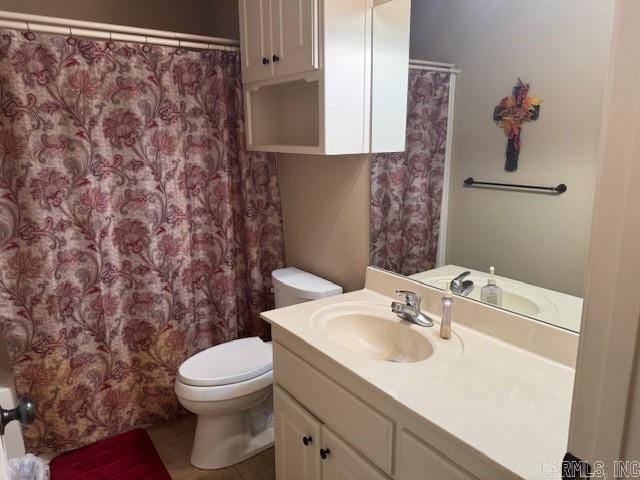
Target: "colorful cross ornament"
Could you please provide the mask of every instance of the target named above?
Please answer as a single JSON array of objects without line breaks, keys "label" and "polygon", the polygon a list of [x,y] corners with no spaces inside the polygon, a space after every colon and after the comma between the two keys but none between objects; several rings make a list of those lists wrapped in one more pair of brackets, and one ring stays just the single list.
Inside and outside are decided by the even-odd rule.
[{"label": "colorful cross ornament", "polygon": [[503,130],[508,138],[508,142],[506,152],[506,157],[505,170],[510,172],[518,170],[518,159],[521,147],[521,134],[523,123],[538,120],[540,113],[540,106],[543,100],[536,96],[528,96],[530,85],[519,80],[514,88],[511,96],[504,97],[499,104],[494,110],[493,118]]}]

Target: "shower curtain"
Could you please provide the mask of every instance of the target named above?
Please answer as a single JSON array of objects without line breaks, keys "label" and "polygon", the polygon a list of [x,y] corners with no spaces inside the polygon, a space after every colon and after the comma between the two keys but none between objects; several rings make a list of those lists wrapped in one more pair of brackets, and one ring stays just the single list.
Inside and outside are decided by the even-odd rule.
[{"label": "shower curtain", "polygon": [[408,109],[406,141],[406,151],[401,153],[377,154],[372,157],[371,174],[371,264],[404,275],[411,275],[435,267],[439,234],[447,137],[450,79],[451,74],[431,71],[411,70],[409,76]]},{"label": "shower curtain", "polygon": [[7,344],[19,394],[31,396],[38,403],[38,420],[25,430],[28,450],[35,452],[68,450],[141,424],[149,424],[175,416],[179,410],[172,386],[179,363],[199,350],[242,336],[266,334],[258,312],[272,307],[270,272],[283,264],[281,212],[274,159],[266,154],[248,153],[244,147],[243,105],[238,53],[215,51],[197,52],[133,43],[102,42],[0,30],[0,327]]}]

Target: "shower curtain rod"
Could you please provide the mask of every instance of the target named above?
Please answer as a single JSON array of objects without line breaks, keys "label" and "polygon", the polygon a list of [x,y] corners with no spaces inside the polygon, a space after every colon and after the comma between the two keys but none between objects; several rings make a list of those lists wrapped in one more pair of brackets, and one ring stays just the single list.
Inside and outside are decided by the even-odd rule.
[{"label": "shower curtain rod", "polygon": [[446,63],[434,62],[419,60],[410,59],[409,66],[410,69],[419,70],[435,71],[440,72],[445,72],[455,74],[459,74],[460,70],[455,68],[455,65]]},{"label": "shower curtain rod", "polygon": [[193,49],[239,51],[239,42],[235,40],[216,37],[150,29],[87,21],[39,15],[27,14],[5,11],[0,11],[0,28],[7,28],[33,32],[48,33],[107,40],[153,44],[160,45]]},{"label": "shower curtain rod", "polygon": [[[118,41],[155,44],[167,46],[206,50],[210,49],[234,51],[239,51],[239,41],[225,38],[151,29],[113,24],[21,13],[0,10],[0,28],[7,28],[19,30]],[[409,69],[447,72],[456,74],[461,72],[452,64],[410,59]]]}]

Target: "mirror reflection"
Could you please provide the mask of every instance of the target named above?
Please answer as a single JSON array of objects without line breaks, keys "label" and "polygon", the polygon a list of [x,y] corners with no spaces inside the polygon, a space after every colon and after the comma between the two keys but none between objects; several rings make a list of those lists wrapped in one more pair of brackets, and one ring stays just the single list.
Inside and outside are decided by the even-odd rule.
[{"label": "mirror reflection", "polygon": [[585,267],[596,178],[599,136],[611,36],[613,3],[589,0],[577,3],[552,1],[493,2],[428,0],[413,3],[412,59],[409,82],[406,152],[374,155],[371,169],[371,264],[472,299],[480,301],[571,330],[579,332]]}]

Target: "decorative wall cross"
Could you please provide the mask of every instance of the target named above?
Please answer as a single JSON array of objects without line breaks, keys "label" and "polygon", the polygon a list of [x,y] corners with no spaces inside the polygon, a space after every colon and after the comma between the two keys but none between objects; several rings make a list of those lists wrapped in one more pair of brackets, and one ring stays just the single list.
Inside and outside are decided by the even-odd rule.
[{"label": "decorative wall cross", "polygon": [[538,120],[540,113],[540,105],[543,100],[536,96],[528,96],[530,85],[519,80],[513,90],[513,94],[502,99],[499,105],[494,108],[494,119],[503,130],[508,138],[506,153],[505,171],[516,171],[518,166],[518,159],[521,146],[521,132],[523,123]]}]

